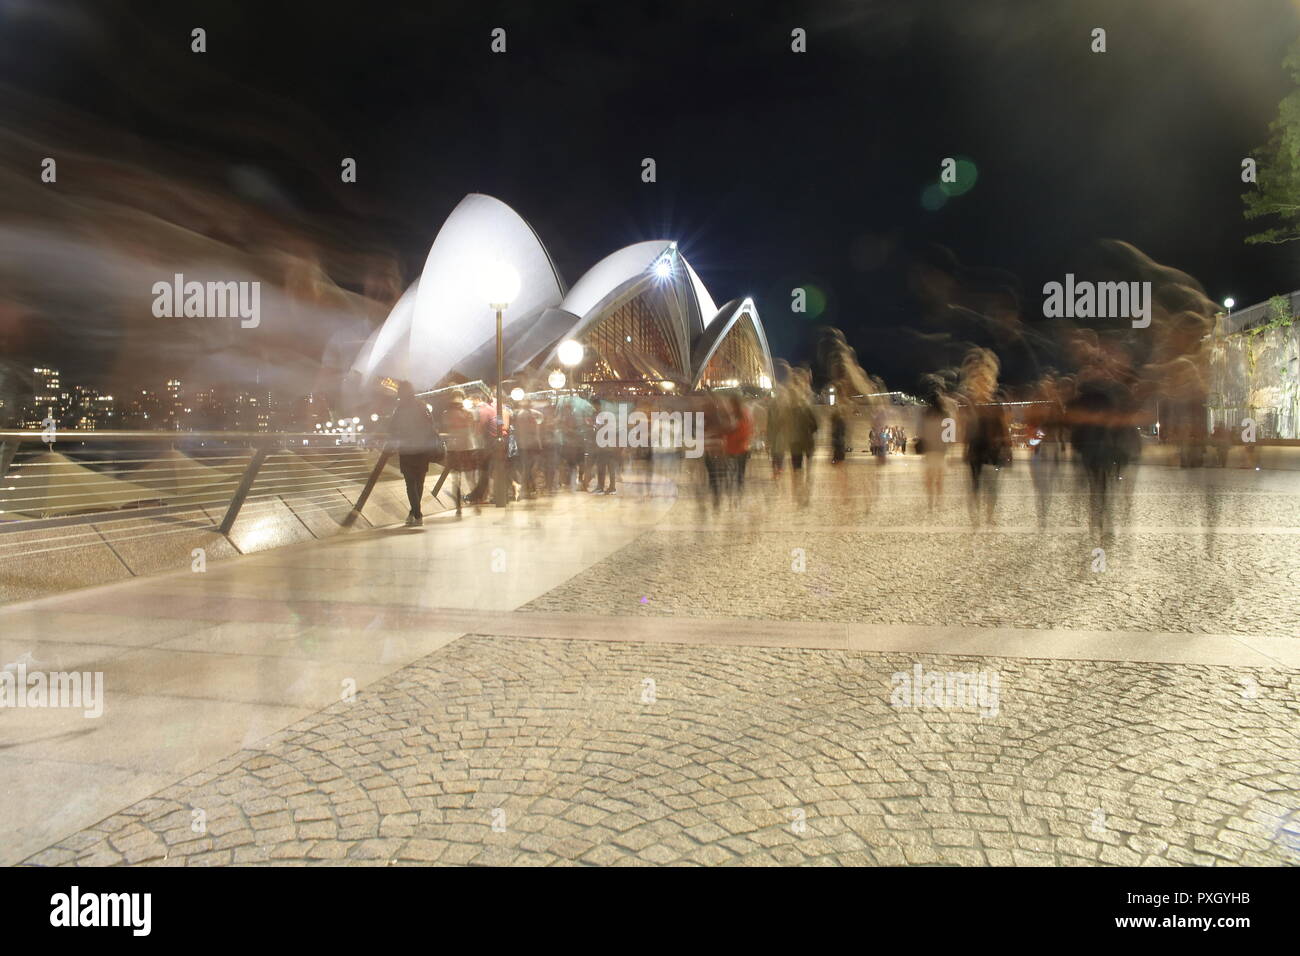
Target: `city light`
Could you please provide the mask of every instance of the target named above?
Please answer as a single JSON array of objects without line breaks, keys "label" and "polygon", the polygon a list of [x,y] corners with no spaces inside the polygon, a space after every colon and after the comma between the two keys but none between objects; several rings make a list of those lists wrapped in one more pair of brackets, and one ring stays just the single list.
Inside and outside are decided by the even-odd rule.
[{"label": "city light", "polygon": [[559,370],[553,370],[548,377],[548,383],[551,388],[556,390],[561,389],[565,386],[567,380],[564,372]]},{"label": "city light", "polygon": [[511,390],[510,395],[511,400],[515,402],[519,402],[523,400],[525,396],[524,390],[520,387],[516,387]]},{"label": "city light", "polygon": [[517,297],[520,287],[520,279],[517,271],[507,263],[501,260],[491,260],[480,264],[478,282],[481,293],[488,304],[494,308],[503,309]]},{"label": "city light", "polygon": [[567,367],[571,368],[581,363],[585,353],[584,347],[580,342],[570,339],[563,342],[558,346],[557,353],[560,362]]}]

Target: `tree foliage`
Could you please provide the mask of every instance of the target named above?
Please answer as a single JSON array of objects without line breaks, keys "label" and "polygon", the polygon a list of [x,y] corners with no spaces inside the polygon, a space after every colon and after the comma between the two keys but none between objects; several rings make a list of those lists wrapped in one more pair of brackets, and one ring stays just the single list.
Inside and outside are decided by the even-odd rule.
[{"label": "tree foliage", "polygon": [[1247,220],[1263,219],[1269,226],[1245,239],[1247,243],[1281,243],[1300,240],[1300,39],[1291,46],[1283,62],[1283,67],[1290,71],[1297,87],[1280,102],[1278,116],[1270,125],[1270,137],[1267,144],[1257,150],[1257,182],[1251,191],[1243,194],[1244,215]]}]

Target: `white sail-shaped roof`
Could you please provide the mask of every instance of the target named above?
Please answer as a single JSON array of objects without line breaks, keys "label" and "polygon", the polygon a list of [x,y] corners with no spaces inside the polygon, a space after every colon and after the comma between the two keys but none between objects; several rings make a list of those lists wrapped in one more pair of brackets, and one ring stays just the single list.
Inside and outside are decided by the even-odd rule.
[{"label": "white sail-shaped roof", "polygon": [[365,381],[370,382],[386,376],[398,380],[408,378],[409,339],[412,326],[419,283],[417,281],[408,288],[393,307],[387,319],[371,335],[353,363],[353,369],[361,373]]},{"label": "white sail-shaped roof", "polygon": [[605,305],[630,282],[644,278],[660,258],[675,245],[669,240],[648,240],[627,246],[605,257],[587,271],[565,296],[560,306],[564,310],[585,319],[596,309]]},{"label": "white sail-shaped roof", "polygon": [[[683,343],[685,354],[689,353],[689,345],[717,312],[714,302],[696,273],[679,251],[675,241],[660,239],[634,243],[607,256],[586,272],[559,304],[561,309],[580,318],[566,337],[575,339],[600,320],[611,308],[644,290],[652,283],[659,282],[676,288],[677,337]],[[662,275],[657,269],[662,263],[665,270]]]},{"label": "white sail-shaped roof", "polygon": [[692,358],[692,388],[698,388],[711,360],[724,341],[738,323],[747,322],[751,324],[761,352],[760,361],[763,367],[763,374],[771,381],[774,374],[770,351],[764,329],[753,300],[746,297],[730,301],[717,310],[716,319],[695,343]]},{"label": "white sail-shaped roof", "polygon": [[718,308],[700,278],[687,261],[683,258],[697,301],[703,326],[708,326],[718,312]]},{"label": "white sail-shaped roof", "polygon": [[544,311],[559,304],[564,289],[549,255],[531,227],[504,202],[483,194],[469,194],[453,209],[433,242],[419,281],[402,297],[372,340],[360,352],[354,366],[370,382],[383,375],[409,379],[419,389],[432,387],[457,367],[456,363],[473,352],[495,333],[495,316],[477,280],[485,264],[503,261],[519,273],[519,292],[503,314],[503,328],[524,327]]},{"label": "white sail-shaped roof", "polygon": [[507,205],[487,195],[470,194],[450,213],[430,249],[422,275],[400,298],[386,319],[361,348],[352,366],[366,386],[383,378],[408,379],[420,390],[435,387],[451,373],[470,379],[495,377],[495,315],[476,279],[486,263],[506,262],[519,273],[520,291],[503,315],[507,373],[554,365],[558,345],[567,338],[583,338],[614,311],[644,295],[637,314],[654,323],[667,340],[671,354],[642,354],[618,345],[617,354],[603,357],[618,369],[606,368],[604,374],[696,381],[711,356],[738,321],[753,322],[765,368],[771,370],[766,338],[751,299],[732,301],[720,309],[674,240],[660,239],[633,243],[601,259],[566,293],[549,255],[530,226]]}]

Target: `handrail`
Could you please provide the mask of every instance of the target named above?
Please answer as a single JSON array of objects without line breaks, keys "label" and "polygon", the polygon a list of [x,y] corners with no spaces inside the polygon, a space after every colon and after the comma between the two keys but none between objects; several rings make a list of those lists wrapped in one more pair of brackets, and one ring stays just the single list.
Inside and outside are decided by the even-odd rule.
[{"label": "handrail", "polygon": [[[241,511],[289,495],[308,501],[324,501],[350,487],[363,489],[342,524],[346,528],[355,522],[392,457],[389,436],[381,431],[348,433],[342,442],[338,432],[68,430],[0,429],[0,479],[10,474],[36,483],[17,480],[0,484],[0,507],[11,511],[0,522],[0,532],[64,528],[88,522],[104,523],[193,512],[197,509],[224,505],[224,516],[209,528],[229,536]],[[174,459],[130,457],[135,451],[111,450],[105,446],[150,443],[191,446],[199,442],[221,443],[240,453],[194,457],[194,466],[211,468],[211,477],[166,467]],[[123,482],[121,494],[110,484],[91,485],[79,492],[82,477],[62,474],[55,466],[61,463],[18,460],[20,445],[37,451],[50,446],[78,446],[83,453],[102,448],[100,460],[88,459],[84,466],[105,482]],[[145,484],[136,489],[131,484],[174,475],[179,479],[161,486]],[[60,541],[45,539],[44,545],[59,545]]]},{"label": "handrail", "polygon": [[[154,441],[178,441],[192,438],[243,441],[248,442],[311,438],[323,439],[337,437],[337,433],[317,432],[239,432],[217,431],[170,431],[110,430],[78,431],[55,429],[53,444],[70,441],[95,441],[101,439],[145,440]],[[44,444],[50,443],[42,430],[0,430],[0,441],[34,442]],[[385,439],[387,435],[381,432],[355,433],[358,443],[375,439]]]}]

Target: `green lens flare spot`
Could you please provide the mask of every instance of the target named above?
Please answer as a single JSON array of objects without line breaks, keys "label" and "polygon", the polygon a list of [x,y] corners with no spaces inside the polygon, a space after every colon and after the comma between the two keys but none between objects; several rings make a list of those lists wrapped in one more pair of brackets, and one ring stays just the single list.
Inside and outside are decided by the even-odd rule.
[{"label": "green lens flare spot", "polygon": [[920,201],[923,208],[929,211],[936,211],[941,208],[946,204],[948,198],[939,184],[931,184],[923,190]]},{"label": "green lens flare spot", "polygon": [[825,310],[827,303],[827,295],[818,287],[811,284],[804,284],[803,288],[806,290],[806,316],[811,319],[820,316]]},{"label": "green lens flare spot", "polygon": [[940,182],[938,185],[945,195],[950,197],[962,195],[969,191],[976,183],[978,176],[978,171],[974,162],[967,158],[961,157],[956,159],[955,168],[955,182]]}]

